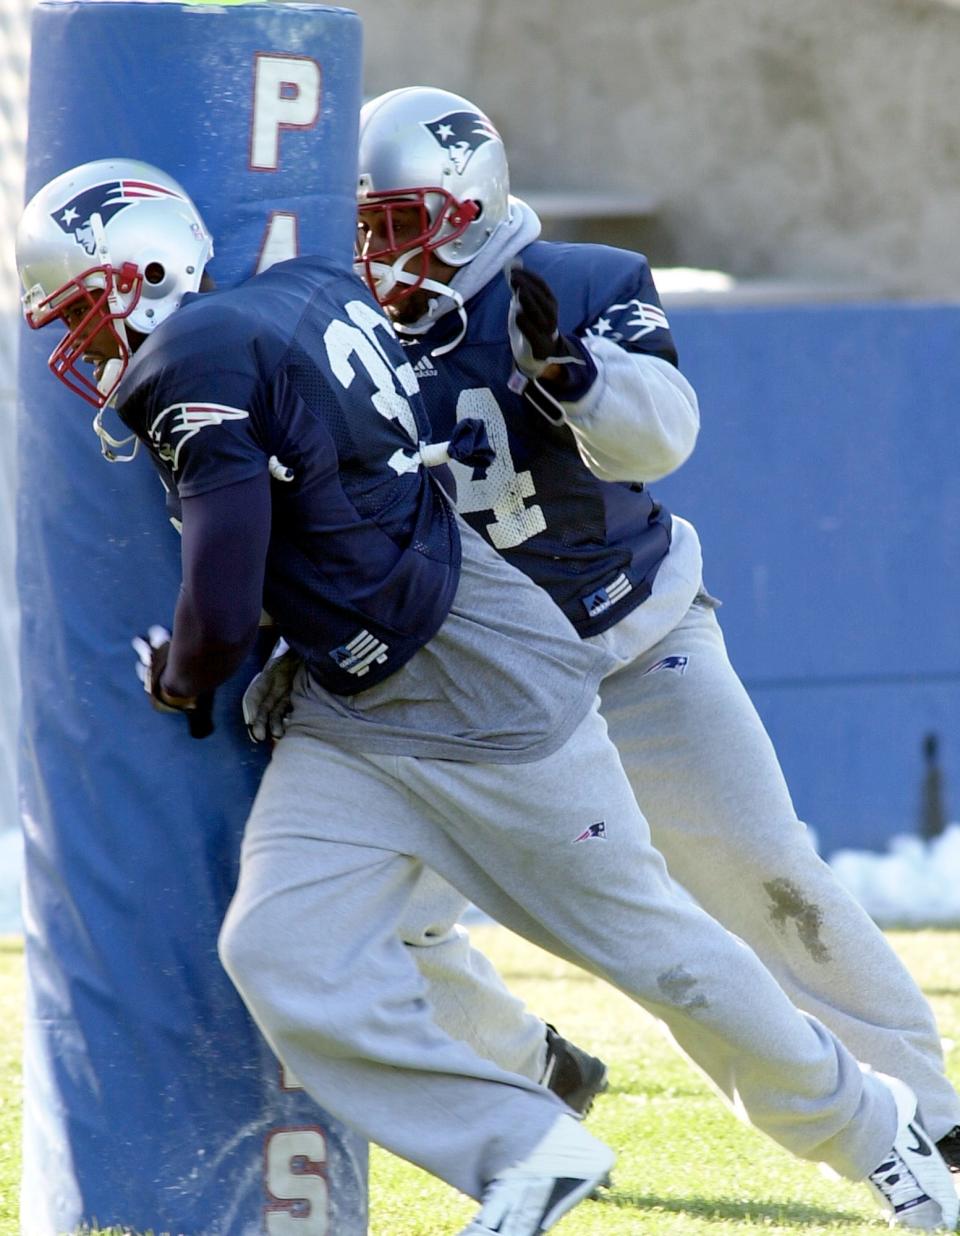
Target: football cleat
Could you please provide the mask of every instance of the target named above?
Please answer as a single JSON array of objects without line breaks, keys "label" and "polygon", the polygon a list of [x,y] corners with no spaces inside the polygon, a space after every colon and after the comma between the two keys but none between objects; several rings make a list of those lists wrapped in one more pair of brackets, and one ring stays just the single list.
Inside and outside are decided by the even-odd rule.
[{"label": "football cleat", "polygon": [[480,1211],[459,1236],[537,1236],[553,1227],[559,1219],[592,1193],[607,1176],[615,1160],[614,1151],[590,1134],[572,1115],[564,1114],[556,1119],[546,1134],[525,1159],[501,1172],[485,1189]]},{"label": "football cleat", "polygon": [[957,1125],[940,1139],[936,1144],[938,1149],[951,1171],[960,1173],[960,1125]]},{"label": "football cleat", "polygon": [[597,1095],[607,1090],[607,1067],[603,1061],[589,1054],[561,1036],[553,1025],[546,1026],[547,1052],[546,1063],[541,1083],[559,1097],[581,1118],[588,1114]]},{"label": "football cleat", "polygon": [[916,1119],[917,1103],[914,1093],[905,1083],[886,1075],[874,1074],[889,1088],[895,1100],[898,1120],[897,1132],[890,1152],[869,1175],[867,1183],[889,1217],[890,1225],[926,1231],[955,1231],[960,1205],[950,1171],[935,1145]]},{"label": "football cleat", "polygon": [[951,1173],[958,1195],[960,1195],[960,1125],[956,1125],[935,1144]]}]

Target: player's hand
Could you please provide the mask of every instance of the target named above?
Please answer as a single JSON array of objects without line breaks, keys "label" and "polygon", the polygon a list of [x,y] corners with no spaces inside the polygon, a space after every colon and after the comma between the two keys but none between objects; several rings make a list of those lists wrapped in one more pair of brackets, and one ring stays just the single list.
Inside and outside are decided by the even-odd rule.
[{"label": "player's hand", "polygon": [[515,263],[506,270],[511,292],[511,299],[508,317],[508,330],[511,348],[517,370],[528,379],[549,378],[556,376],[556,367],[580,361],[575,358],[559,330],[557,301],[549,285],[538,275]]},{"label": "player's hand", "polygon": [[176,697],[163,690],[161,679],[169,655],[170,633],[162,626],[152,625],[145,636],[137,636],[131,641],[138,658],[136,672],[155,709],[164,712],[181,712],[187,716],[190,735],[195,738],[205,738],[214,731],[212,716],[214,693],[210,692],[194,697]]},{"label": "player's hand", "polygon": [[244,720],[251,740],[257,743],[265,741],[269,737],[276,740],[283,736],[287,718],[292,708],[291,695],[294,678],[302,659],[280,639],[262,671],[252,679],[243,695],[242,704]]}]

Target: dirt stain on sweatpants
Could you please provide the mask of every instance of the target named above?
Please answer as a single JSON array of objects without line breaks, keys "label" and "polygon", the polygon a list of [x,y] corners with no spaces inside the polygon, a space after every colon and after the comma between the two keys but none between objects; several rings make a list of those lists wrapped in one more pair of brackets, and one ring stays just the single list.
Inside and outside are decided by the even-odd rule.
[{"label": "dirt stain on sweatpants", "polygon": [[815,962],[824,963],[830,961],[830,955],[820,936],[823,917],[822,912],[816,904],[805,899],[800,889],[790,880],[783,878],[767,882],[763,886],[771,900],[771,920],[783,931],[789,919],[795,922],[799,939]]},{"label": "dirt stain on sweatpants", "polygon": [[694,992],[697,980],[682,966],[676,966],[658,975],[657,982],[659,989],[670,1002],[680,1008],[691,1009],[708,1007],[707,999],[702,992]]}]

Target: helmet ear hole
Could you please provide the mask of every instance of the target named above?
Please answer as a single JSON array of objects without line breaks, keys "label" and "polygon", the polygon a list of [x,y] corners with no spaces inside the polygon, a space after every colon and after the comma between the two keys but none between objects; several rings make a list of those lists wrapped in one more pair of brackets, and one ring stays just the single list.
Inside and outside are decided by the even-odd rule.
[{"label": "helmet ear hole", "polygon": [[144,271],[144,277],[147,282],[152,285],[157,285],[163,282],[166,276],[165,269],[161,263],[155,261],[147,264]]}]

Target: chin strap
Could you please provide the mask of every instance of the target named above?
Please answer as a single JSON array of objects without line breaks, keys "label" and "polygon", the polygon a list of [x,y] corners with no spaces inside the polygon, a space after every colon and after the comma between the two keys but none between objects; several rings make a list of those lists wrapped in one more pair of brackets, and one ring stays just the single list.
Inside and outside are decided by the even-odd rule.
[{"label": "chin strap", "polygon": [[[101,423],[105,408],[98,411],[92,423],[95,432],[100,440],[101,455],[110,463],[120,463],[131,462],[136,458],[140,444],[139,438],[134,433],[122,439],[114,438]],[[128,446],[132,447],[127,454],[118,453]]]},{"label": "chin strap", "polygon": [[400,254],[392,265],[373,262],[369,263],[369,272],[376,280],[376,295],[381,301],[387,298],[398,285],[407,285],[432,294],[428,309],[415,323],[409,324],[393,321],[395,333],[415,338],[429,331],[441,315],[449,311],[450,306],[444,303],[444,298],[454,303],[460,318],[460,330],[452,340],[430,351],[431,357],[439,357],[453,350],[463,338],[466,332],[468,321],[462,295],[444,283],[427,278],[421,278],[404,269],[407,263],[423,251],[419,248]]},{"label": "chin strap", "polygon": [[430,329],[439,314],[433,312],[434,306],[441,306],[440,297],[446,296],[455,302],[460,321],[460,328],[454,337],[446,343],[430,350],[430,357],[438,358],[452,351],[463,339],[467,330],[468,320],[462,296],[447,285],[428,280],[421,285],[429,291],[436,293],[435,299],[430,302],[430,310],[411,328],[406,328],[401,324],[395,324],[395,330],[415,336]]},{"label": "chin strap", "polygon": [[[118,463],[131,462],[136,458],[141,441],[134,433],[120,439],[113,437],[103,424],[103,418],[106,411],[114,406],[114,396],[125,368],[125,362],[118,358],[107,360],[97,385],[106,400],[93,419],[92,426],[100,442],[101,454],[109,463]],[[126,454],[119,453],[132,444],[132,449]]]},{"label": "chin strap", "polygon": [[[139,440],[134,433],[122,439],[114,438],[103,425],[103,417],[106,410],[113,406],[115,394],[125,370],[130,356],[130,346],[123,317],[124,309],[115,280],[110,278],[107,287],[107,302],[111,310],[112,324],[125,355],[107,360],[96,385],[105,402],[95,415],[92,426],[100,441],[101,454],[110,463],[130,462],[136,457],[139,447]],[[112,270],[109,252],[102,217],[97,211],[90,216],[90,225],[93,232],[97,254],[101,265]],[[132,448],[127,455],[118,453],[132,443]]]}]

